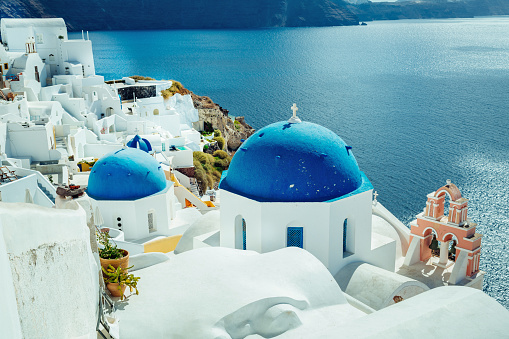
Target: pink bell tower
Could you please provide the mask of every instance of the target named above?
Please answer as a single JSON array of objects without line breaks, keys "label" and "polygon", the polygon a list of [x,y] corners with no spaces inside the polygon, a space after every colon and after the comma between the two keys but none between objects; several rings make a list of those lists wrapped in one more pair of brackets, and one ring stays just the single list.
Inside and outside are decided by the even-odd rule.
[{"label": "pink bell tower", "polygon": [[[419,262],[426,262],[432,257],[432,247],[438,247],[437,242],[440,242],[439,261],[432,264],[439,267],[446,268],[454,265],[453,269],[448,281],[449,284],[457,284],[462,280],[479,272],[479,267],[482,235],[476,232],[476,224],[468,219],[468,200],[462,196],[457,186],[448,179],[446,185],[427,195],[426,207],[423,212],[417,215],[416,219],[411,224],[410,244],[404,265],[410,266]],[[449,211],[448,216],[444,216],[444,206],[446,197],[449,198]],[[455,243],[455,252],[453,246],[450,254],[449,244],[452,239]]]}]

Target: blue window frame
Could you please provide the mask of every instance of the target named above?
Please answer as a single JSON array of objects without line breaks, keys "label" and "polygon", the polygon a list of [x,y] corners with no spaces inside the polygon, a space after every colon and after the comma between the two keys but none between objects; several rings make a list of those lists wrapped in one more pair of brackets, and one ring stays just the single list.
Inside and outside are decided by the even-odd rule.
[{"label": "blue window frame", "polygon": [[243,243],[243,250],[246,250],[246,223],[244,219],[242,219],[242,227]]},{"label": "blue window frame", "polygon": [[287,230],[287,247],[298,247],[303,248],[303,227],[288,227]]}]

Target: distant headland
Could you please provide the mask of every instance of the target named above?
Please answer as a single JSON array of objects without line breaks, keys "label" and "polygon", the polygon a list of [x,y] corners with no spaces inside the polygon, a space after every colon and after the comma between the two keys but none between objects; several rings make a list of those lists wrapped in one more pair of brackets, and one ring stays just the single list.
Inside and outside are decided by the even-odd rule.
[{"label": "distant headland", "polygon": [[509,15],[509,2],[502,0],[470,0],[448,1],[435,0],[421,1],[373,2],[365,0],[259,0],[245,1],[223,0],[218,1],[194,0],[183,2],[159,0],[127,0],[120,2],[116,0],[89,0],[85,1],[69,0],[12,0],[0,2],[0,18],[36,18],[63,17],[70,31],[92,30],[136,30],[159,29],[242,29],[280,27],[309,27],[358,25],[362,21],[434,18],[460,18],[495,15]]}]

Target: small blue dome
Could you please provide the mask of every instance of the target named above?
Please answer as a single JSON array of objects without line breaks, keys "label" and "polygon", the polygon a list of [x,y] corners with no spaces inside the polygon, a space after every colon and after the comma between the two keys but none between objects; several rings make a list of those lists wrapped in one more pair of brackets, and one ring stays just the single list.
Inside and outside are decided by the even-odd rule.
[{"label": "small blue dome", "polygon": [[166,177],[163,170],[158,162],[151,156],[147,153],[138,149],[130,148],[126,148],[108,154],[98,160],[92,168],[89,178],[87,192],[91,197],[97,200],[136,200],[159,192],[163,190],[167,187]]},{"label": "small blue dome", "polygon": [[328,129],[316,124],[307,122],[298,123],[278,122],[261,129],[251,136],[239,149],[234,156],[227,172],[220,184],[220,188],[244,196],[260,201],[283,202],[318,202],[332,200],[354,191],[362,185],[363,181],[361,172],[349,146],[338,136]]},{"label": "small blue dome", "polygon": [[133,148],[137,148],[144,151],[148,153],[152,151],[152,148],[150,143],[147,139],[143,138],[142,139],[139,135],[135,135],[127,144],[128,147]]}]

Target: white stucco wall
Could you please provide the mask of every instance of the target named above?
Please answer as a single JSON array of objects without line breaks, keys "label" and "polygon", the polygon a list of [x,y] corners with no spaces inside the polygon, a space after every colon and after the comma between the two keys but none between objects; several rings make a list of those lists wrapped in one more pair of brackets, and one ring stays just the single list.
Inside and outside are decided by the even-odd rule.
[{"label": "white stucco wall", "polygon": [[12,102],[7,101],[2,101],[0,104],[0,115],[5,115],[10,114],[18,116],[24,119],[29,120],[30,117],[28,107],[28,102],[25,97],[21,100],[17,100]]},{"label": "white stucco wall", "polygon": [[57,55],[58,41],[58,36],[62,36],[65,40],[68,38],[66,25],[63,19],[59,18],[53,18],[49,19],[2,19],[1,30],[2,38],[4,42],[8,43],[10,51],[15,51],[24,52],[27,38],[34,37],[36,42],[37,52],[42,56],[40,57],[47,60],[50,53]]},{"label": "white stucco wall", "polygon": [[122,144],[106,143],[96,143],[92,144],[88,143],[84,145],[84,157],[89,157],[100,158],[106,154],[118,150],[122,148]]},{"label": "white stucco wall", "polygon": [[181,123],[188,125],[190,127],[192,127],[192,123],[199,120],[198,111],[194,106],[191,95],[181,95],[177,93],[164,102],[175,110],[180,116]]},{"label": "white stucco wall", "polygon": [[[96,200],[92,199],[94,208],[98,206],[105,222],[104,226],[112,228],[119,229],[118,223],[121,223],[121,230],[124,232],[125,240],[129,241],[144,238],[150,235],[172,235],[170,227],[170,222],[175,216],[175,209],[174,205],[175,201],[173,184],[171,182],[170,186],[166,192],[149,196],[141,199],[120,201],[114,200]],[[150,210],[154,210],[155,214],[155,219],[156,231],[149,233],[148,220],[148,214]],[[120,217],[121,221],[116,220]]]},{"label": "white stucco wall", "polygon": [[143,117],[161,127],[170,133],[174,136],[179,136],[180,134],[180,123],[181,125],[180,116],[178,115],[155,115],[145,117]]},{"label": "white stucco wall", "polygon": [[0,203],[0,226],[10,264],[22,334],[23,338],[69,338],[73,337],[96,338],[95,328],[98,299],[98,268],[91,252],[89,230],[86,224],[85,213],[76,203],[74,209],[60,210],[50,209],[31,204],[20,204]]},{"label": "white stucco wall", "polygon": [[25,202],[26,198],[26,190],[29,190],[30,194],[32,197],[34,203],[42,206],[51,207],[53,204],[37,186],[37,174],[31,174],[27,176],[12,182],[3,183],[0,187],[0,191],[2,196],[2,202],[21,203]]},{"label": "white stucco wall", "polygon": [[5,244],[3,233],[3,226],[0,221],[0,314],[2,315],[0,318],[0,326],[2,334],[5,338],[20,339],[22,338],[21,326],[18,314],[18,311],[16,299],[16,293],[13,281],[9,258]]},{"label": "white stucco wall", "polygon": [[[303,227],[303,248],[312,253],[334,274],[347,264],[358,261],[368,262],[381,267],[394,270],[395,256],[395,242],[389,238],[379,246],[372,248],[371,205],[371,190],[331,202],[311,203],[281,203],[259,202],[221,189],[221,246],[241,249],[241,229],[236,223],[237,218],[244,218],[246,222],[246,249],[263,253],[273,251],[287,246],[287,227]],[[349,253],[343,254],[343,222],[348,219],[347,249]]]},{"label": "white stucco wall", "polygon": [[12,157],[26,158],[30,157],[33,161],[38,161],[59,160],[61,156],[59,152],[53,149],[55,142],[53,132],[53,125],[48,123],[44,126],[33,126],[27,127],[17,123],[9,123],[7,126],[7,141],[9,144],[9,155]]}]

